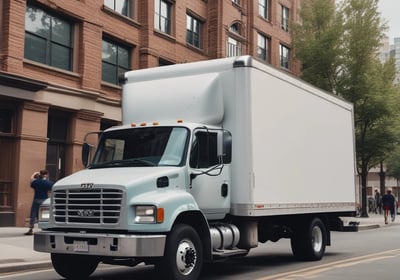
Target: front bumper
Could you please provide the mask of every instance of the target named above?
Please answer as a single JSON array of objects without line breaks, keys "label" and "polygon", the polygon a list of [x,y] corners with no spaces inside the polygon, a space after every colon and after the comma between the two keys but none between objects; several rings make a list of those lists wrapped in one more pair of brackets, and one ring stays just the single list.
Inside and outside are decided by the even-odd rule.
[{"label": "front bumper", "polygon": [[151,235],[117,234],[80,233],[53,232],[51,231],[43,231],[34,233],[34,250],[41,252],[72,254],[80,254],[98,256],[121,257],[160,257],[164,255],[164,251],[166,235]]}]

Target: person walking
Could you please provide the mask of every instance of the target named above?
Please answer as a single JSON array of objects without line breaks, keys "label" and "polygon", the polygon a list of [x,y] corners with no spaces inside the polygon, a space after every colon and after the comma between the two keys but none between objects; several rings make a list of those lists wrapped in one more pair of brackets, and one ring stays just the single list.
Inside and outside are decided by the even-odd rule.
[{"label": "person walking", "polygon": [[395,217],[394,208],[395,210],[395,197],[392,195],[391,190],[392,189],[388,189],[386,193],[382,197],[382,205],[384,212],[384,216],[385,224],[388,224],[388,217],[390,211],[390,213],[392,222],[394,221]]},{"label": "person walking", "polygon": [[47,170],[40,170],[40,172],[34,172],[31,177],[30,181],[31,181],[30,185],[34,190],[34,196],[31,208],[30,215],[30,224],[29,222],[30,227],[28,231],[24,235],[33,235],[33,230],[36,219],[38,215],[40,205],[48,198],[49,191],[51,191],[53,184],[48,178],[49,175]]}]

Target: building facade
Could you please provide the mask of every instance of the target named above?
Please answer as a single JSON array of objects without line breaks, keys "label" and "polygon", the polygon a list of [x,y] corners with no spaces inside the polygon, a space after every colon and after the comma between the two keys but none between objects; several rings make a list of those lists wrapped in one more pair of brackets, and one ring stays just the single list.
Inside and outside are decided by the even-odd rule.
[{"label": "building facade", "polygon": [[1,0],[0,5],[0,226],[25,226],[28,218],[33,195],[30,185],[30,177],[33,172],[42,169],[49,170],[51,180],[55,181],[83,168],[81,161],[81,149],[84,138],[88,132],[101,130],[121,122],[121,87],[118,79],[124,71],[238,55],[251,55],[265,62],[294,74],[299,75],[300,65],[293,59],[289,23],[298,18],[299,0],[69,0]]}]

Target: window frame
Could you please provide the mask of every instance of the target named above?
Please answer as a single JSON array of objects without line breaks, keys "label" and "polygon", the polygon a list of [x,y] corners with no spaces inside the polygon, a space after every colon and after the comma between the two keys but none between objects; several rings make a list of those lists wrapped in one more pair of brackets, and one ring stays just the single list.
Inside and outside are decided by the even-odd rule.
[{"label": "window frame", "polygon": [[231,36],[228,36],[227,45],[227,57],[231,57],[238,56],[242,55],[242,45],[241,41],[236,39]]},{"label": "window frame", "polygon": [[[118,85],[119,83],[119,76],[121,72],[121,70],[123,70],[122,72],[130,71],[131,69],[131,58],[132,48],[108,37],[103,37],[102,40],[102,59],[101,61],[102,67],[101,71],[102,77],[101,76],[102,82]],[[104,53],[103,48],[105,43],[110,44],[113,46],[111,47],[116,47],[116,51],[115,55],[116,55],[115,63],[112,62],[105,59],[104,59],[103,55]],[[104,67],[106,65],[110,66],[114,68],[115,68],[114,79],[116,80],[111,80],[104,79],[106,73]],[[126,51],[127,53],[128,58],[127,59],[128,61],[126,66],[121,65],[119,62],[120,49]]]},{"label": "window frame", "polygon": [[[202,36],[203,30],[203,24],[204,24],[201,20],[189,13],[187,13],[186,16],[186,43],[194,47],[201,49],[203,48],[203,34]],[[197,30],[193,30],[195,25],[195,22],[197,26]],[[198,43],[196,45],[195,40],[196,34]],[[189,21],[190,19],[190,29],[188,29],[188,27]],[[189,40],[189,38],[190,37],[193,39]]]},{"label": "window frame", "polygon": [[[117,13],[122,15],[128,17],[132,18],[132,16],[134,13],[134,11],[132,11],[133,6],[134,8],[134,3],[131,3],[135,0],[122,0],[127,4],[126,7],[126,13],[123,12],[118,10],[117,9],[116,7],[119,0],[104,0],[104,6],[105,6],[110,9]],[[112,7],[107,3],[105,2],[110,2],[112,1],[113,3]]]},{"label": "window frame", "polygon": [[263,18],[267,20],[271,19],[270,18],[270,0],[258,0],[258,15]]},{"label": "window frame", "polygon": [[241,5],[241,1],[239,0],[232,0],[232,4],[233,3],[236,5],[240,6]]},{"label": "window frame", "polygon": [[[24,48],[24,58],[30,60],[46,65],[67,71],[73,71],[74,67],[74,36],[75,22],[71,18],[53,13],[39,6],[28,3],[26,7],[25,14]],[[50,24],[48,29],[43,29],[46,31],[44,35],[28,29],[29,23],[27,23],[28,11],[30,9],[34,10],[35,14],[41,13],[49,19]],[[69,29],[69,42],[66,44],[57,39],[54,32],[53,33],[56,20],[67,25]],[[29,37],[33,40],[40,40],[43,44],[45,46],[43,56],[42,58],[38,58],[37,55],[30,55],[30,49],[27,48],[32,46],[32,42],[29,44]],[[64,61],[66,65],[57,64],[56,59],[57,58],[55,49],[58,47],[63,48],[68,54],[68,58]],[[35,47],[40,48],[40,45]]]},{"label": "window frame", "polygon": [[[270,38],[260,33],[257,33],[257,57],[262,60],[268,62],[270,61],[270,53],[269,55],[270,47]],[[260,46],[260,39],[262,40],[263,44],[263,46]],[[261,51],[261,56],[260,54]]]},{"label": "window frame", "polygon": [[[280,67],[287,70],[290,70],[290,60],[291,52],[290,48],[283,44],[280,44],[279,52],[280,56]],[[287,56],[284,54],[287,53]]]},{"label": "window frame", "polygon": [[[154,0],[154,28],[159,31],[166,34],[171,35],[172,35],[172,9],[173,3],[167,0]],[[167,11],[166,9],[167,15],[162,15],[162,8],[163,10],[162,4],[166,4]],[[163,28],[163,24],[162,19],[164,19],[164,26]]]},{"label": "window frame", "polygon": [[229,57],[238,56],[242,55],[244,38],[242,34],[243,34],[243,26],[241,22],[236,21],[230,25],[228,37],[226,43],[226,56]]},{"label": "window frame", "polygon": [[221,164],[221,162],[219,161],[217,148],[218,144],[218,130],[208,130],[196,129],[193,133],[193,137],[190,149],[190,155],[189,164],[190,168],[199,169],[205,169]]},{"label": "window frame", "polygon": [[281,26],[282,30],[283,30],[287,32],[289,31],[289,24],[290,12],[289,8],[283,5],[281,5]]}]

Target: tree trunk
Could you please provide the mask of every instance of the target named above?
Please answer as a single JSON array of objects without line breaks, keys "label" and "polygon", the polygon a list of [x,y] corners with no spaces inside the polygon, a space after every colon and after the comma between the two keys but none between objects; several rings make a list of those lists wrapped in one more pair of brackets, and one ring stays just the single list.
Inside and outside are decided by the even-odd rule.
[{"label": "tree trunk", "polygon": [[380,171],[379,175],[380,179],[380,194],[383,195],[385,194],[385,177],[386,175],[383,169],[383,162],[381,162],[380,165]]},{"label": "tree trunk", "polygon": [[367,197],[367,181],[368,171],[366,167],[363,167],[361,171],[361,200],[362,198],[361,207],[361,217],[368,217],[367,204],[368,204]]}]

